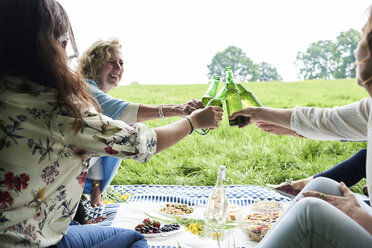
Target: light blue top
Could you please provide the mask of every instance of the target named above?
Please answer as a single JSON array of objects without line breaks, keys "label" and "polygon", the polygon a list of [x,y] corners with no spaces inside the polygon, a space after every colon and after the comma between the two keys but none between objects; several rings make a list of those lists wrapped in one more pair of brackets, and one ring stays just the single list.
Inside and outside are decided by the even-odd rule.
[{"label": "light blue top", "polygon": [[105,115],[110,117],[113,119],[117,119],[124,110],[130,103],[125,101],[121,99],[115,98],[107,94],[98,88],[96,82],[90,79],[86,79],[86,80],[92,87],[88,87],[88,90],[91,95],[96,98],[101,108],[101,112]]},{"label": "light blue top", "polygon": [[[92,87],[88,87],[88,90],[91,95],[96,98],[101,108],[101,112],[105,115],[110,117],[113,119],[117,119],[122,113],[131,103],[125,101],[121,99],[115,98],[107,94],[98,88],[96,82],[90,79],[86,79],[87,83]],[[101,181],[101,191],[103,192],[107,186],[111,183],[121,163],[122,159],[117,158],[108,156],[100,157],[100,164],[94,166],[101,166],[102,175],[103,179]],[[92,183],[90,178],[86,178],[84,189],[84,193],[91,193],[92,187]]]}]

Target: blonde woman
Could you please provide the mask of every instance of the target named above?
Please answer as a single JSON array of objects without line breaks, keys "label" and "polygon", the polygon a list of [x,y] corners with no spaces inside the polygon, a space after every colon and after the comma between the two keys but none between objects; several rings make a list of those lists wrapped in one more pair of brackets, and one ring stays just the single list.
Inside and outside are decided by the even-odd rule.
[{"label": "blonde woman", "polygon": [[[107,94],[110,90],[118,86],[123,75],[124,69],[124,63],[119,40],[115,38],[107,40],[99,40],[93,43],[81,56],[78,61],[78,70],[84,77],[89,85],[89,90],[99,103],[101,108],[102,113],[114,119],[122,120],[127,123],[148,121],[153,119],[173,117],[176,116],[182,117],[190,114],[196,110],[204,107],[200,100],[193,99],[183,104],[162,104],[154,106],[150,105],[130,103],[118,98],[114,98]],[[98,158],[91,159],[91,167],[88,173],[84,191],[91,194],[91,203],[93,207],[101,205],[100,198],[101,194],[113,179],[121,163],[122,159],[109,156]]]},{"label": "blonde woman", "polygon": [[147,248],[147,242],[141,234],[132,230],[92,225],[69,225],[75,214],[83,189],[88,168],[88,158],[108,155],[146,162],[155,154],[175,144],[187,136],[195,129],[216,128],[222,118],[222,108],[212,107],[195,111],[184,118],[168,125],[151,129],[140,123],[129,124],[100,114],[100,107],[96,101],[88,92],[84,78],[70,69],[67,61],[66,46],[70,41],[76,51],[72,28],[66,12],[56,0],[1,0],[0,5],[0,191],[0,238],[2,247],[118,247]]}]

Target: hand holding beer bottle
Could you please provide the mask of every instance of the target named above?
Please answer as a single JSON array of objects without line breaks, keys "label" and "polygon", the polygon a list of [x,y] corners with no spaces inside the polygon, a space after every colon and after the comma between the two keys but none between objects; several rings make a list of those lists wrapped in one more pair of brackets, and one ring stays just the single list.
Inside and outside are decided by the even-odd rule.
[{"label": "hand holding beer bottle", "polygon": [[192,128],[196,129],[194,130],[201,129],[211,128],[212,130],[218,127],[218,125],[222,119],[223,113],[223,109],[219,107],[215,106],[210,106],[202,109],[198,109],[188,116],[191,122]]},{"label": "hand holding beer bottle", "polygon": [[[243,116],[237,116],[234,118],[230,118],[234,113],[248,107],[262,107],[262,105],[252,92],[244,88],[244,86],[240,83],[236,83],[233,74],[232,70],[230,66],[225,68],[226,78],[226,83],[220,91],[217,96],[210,98],[216,91],[218,86],[219,78],[218,76],[214,76],[210,86],[207,91],[204,95],[202,99],[203,104],[207,107],[210,106],[218,106],[222,108],[224,100],[226,103],[226,107],[228,115],[229,121],[230,126],[237,126],[241,127],[246,125],[246,118]],[[195,131],[199,134],[204,135],[209,133],[210,129],[199,129]],[[207,104],[207,99],[209,101]]]},{"label": "hand holding beer bottle", "polygon": [[[206,106],[206,107],[213,106],[217,106],[222,108],[223,106],[223,102],[225,99],[225,97],[227,89],[227,84],[225,84],[225,85],[220,91],[217,96],[210,100]],[[205,135],[209,133],[210,129],[197,129],[196,131],[198,134]]]}]

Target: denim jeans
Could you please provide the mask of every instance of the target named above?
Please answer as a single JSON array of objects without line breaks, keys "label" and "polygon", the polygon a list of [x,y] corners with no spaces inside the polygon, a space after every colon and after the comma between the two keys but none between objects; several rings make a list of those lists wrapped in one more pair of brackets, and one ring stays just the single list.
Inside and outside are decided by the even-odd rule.
[{"label": "denim jeans", "polygon": [[91,225],[69,225],[67,233],[58,244],[53,247],[62,248],[107,248],[111,247],[132,248],[148,248],[147,242],[144,238],[143,235],[133,230],[103,226]]},{"label": "denim jeans", "polygon": [[[272,228],[256,248],[308,248],[312,247],[317,248],[340,248],[345,247],[372,248],[372,235],[368,232],[352,219],[337,208],[323,200],[312,197],[304,198],[297,202],[296,199],[303,197],[301,191],[291,205]],[[313,190],[323,192],[326,194],[338,195],[342,195],[339,189],[339,183],[333,180],[326,178],[320,177],[311,181],[302,191]],[[359,203],[365,211],[372,216],[372,208],[358,198]]]},{"label": "denim jeans", "polygon": [[334,180],[338,182],[342,181],[349,187],[350,187],[359,182],[361,179],[366,178],[366,149],[362,149],[358,151],[358,152],[348,159],[336,165],[329,169],[314,176],[313,178],[322,177],[326,177]]}]

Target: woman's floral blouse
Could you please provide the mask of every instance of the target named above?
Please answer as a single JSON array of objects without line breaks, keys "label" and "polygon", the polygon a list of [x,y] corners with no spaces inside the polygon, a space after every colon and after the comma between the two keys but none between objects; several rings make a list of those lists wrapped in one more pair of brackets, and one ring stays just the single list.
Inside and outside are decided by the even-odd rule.
[{"label": "woman's floral blouse", "polygon": [[56,98],[56,91],[31,82],[22,76],[14,74],[2,74],[0,80],[0,247],[39,246],[43,247],[52,245],[57,243],[67,231],[68,226],[74,215],[84,186],[88,163],[87,159],[92,156],[107,155],[125,158],[131,158],[145,163],[156,152],[156,133],[140,123],[134,123],[130,125],[102,116],[103,123],[94,111],[84,114],[84,125],[82,129],[77,128],[65,107],[58,104]]}]

